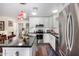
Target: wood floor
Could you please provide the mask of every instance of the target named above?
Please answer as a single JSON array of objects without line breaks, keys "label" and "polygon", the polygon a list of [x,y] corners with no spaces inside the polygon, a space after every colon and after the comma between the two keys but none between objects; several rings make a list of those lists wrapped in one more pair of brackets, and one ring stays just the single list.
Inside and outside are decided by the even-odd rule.
[{"label": "wood floor", "polygon": [[38,44],[37,47],[37,51],[35,52],[35,56],[58,56],[58,55],[54,50],[49,43],[40,43],[42,44]]}]

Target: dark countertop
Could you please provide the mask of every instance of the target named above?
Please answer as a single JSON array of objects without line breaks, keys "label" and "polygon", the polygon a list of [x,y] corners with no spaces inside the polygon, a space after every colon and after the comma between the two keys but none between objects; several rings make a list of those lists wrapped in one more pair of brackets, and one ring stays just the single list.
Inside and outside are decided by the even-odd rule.
[{"label": "dark countertop", "polygon": [[31,48],[33,46],[35,39],[35,37],[33,36],[28,36],[31,38],[29,39],[30,41],[28,45],[18,46],[20,45],[1,45],[0,47],[24,47],[29,48],[27,47]]},{"label": "dark countertop", "polygon": [[[33,36],[33,34],[39,34],[39,33],[35,33],[35,32],[29,32],[29,37],[30,39],[29,40],[30,40],[30,42],[29,45],[19,46],[17,44],[16,46],[0,46],[0,47],[30,47],[31,48],[33,45],[35,41],[36,36]],[[59,38],[59,34],[51,30],[48,30],[47,32],[43,32],[43,34],[50,34],[53,35],[55,38]],[[40,34],[42,34],[40,33]]]},{"label": "dark countertop", "polygon": [[[51,30],[47,30],[47,32],[43,32],[43,34],[50,34],[56,37],[57,38],[59,38],[59,33],[54,32],[56,31]],[[39,33],[33,32],[29,32],[29,34],[39,34]],[[40,34],[41,34],[42,33],[40,33]]]}]

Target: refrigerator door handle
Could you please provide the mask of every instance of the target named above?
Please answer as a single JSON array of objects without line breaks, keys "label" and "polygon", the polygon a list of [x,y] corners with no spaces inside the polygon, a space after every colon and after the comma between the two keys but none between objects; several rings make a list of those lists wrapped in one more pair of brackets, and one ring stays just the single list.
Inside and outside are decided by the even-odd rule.
[{"label": "refrigerator door handle", "polygon": [[69,14],[68,17],[67,30],[67,40],[68,48],[71,52],[72,49],[74,36],[74,24],[73,19],[71,14]]}]

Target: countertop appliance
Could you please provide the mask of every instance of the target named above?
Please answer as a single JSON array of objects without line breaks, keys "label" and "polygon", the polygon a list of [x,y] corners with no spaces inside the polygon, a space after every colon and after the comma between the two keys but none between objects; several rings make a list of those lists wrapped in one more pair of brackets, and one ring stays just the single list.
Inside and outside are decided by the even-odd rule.
[{"label": "countertop appliance", "polygon": [[37,39],[43,39],[43,30],[40,30],[36,31],[37,37],[36,35]]},{"label": "countertop appliance", "polygon": [[42,24],[38,24],[40,25],[36,25],[37,30],[36,31],[36,35],[37,43],[43,43],[43,31],[44,33],[43,29],[44,25]]}]

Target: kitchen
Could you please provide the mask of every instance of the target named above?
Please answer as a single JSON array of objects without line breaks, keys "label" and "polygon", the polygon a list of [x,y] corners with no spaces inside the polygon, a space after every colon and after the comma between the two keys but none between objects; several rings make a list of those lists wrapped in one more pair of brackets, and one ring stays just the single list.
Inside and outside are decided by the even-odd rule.
[{"label": "kitchen", "polygon": [[[45,3],[47,4],[43,3],[37,3],[39,4],[35,3],[1,3],[0,6],[1,7],[0,14],[0,21],[4,21],[5,23],[3,27],[5,27],[3,31],[2,29],[0,32],[1,36],[1,40],[2,40],[0,45],[2,47],[3,51],[3,55],[6,55],[4,54],[8,55],[9,51],[8,53],[8,49],[10,51],[14,46],[15,50],[14,51],[19,49],[19,47],[25,48],[26,46],[26,49],[24,49],[29,51],[30,48],[28,47],[32,47],[32,46],[34,42],[35,39],[36,41],[35,45],[39,44],[40,43],[50,43],[54,50],[56,49],[55,44],[56,44],[55,41],[56,40],[55,36],[51,35],[54,31],[54,35],[60,36],[57,34],[59,33],[58,24],[58,20],[56,18],[58,17],[58,13],[57,12],[61,11],[66,4],[63,3],[61,4]],[[6,35],[6,37],[5,36],[3,40],[2,38],[2,34],[3,35]],[[22,35],[22,31],[26,30],[24,31],[27,31],[23,33],[25,36]],[[41,31],[42,29],[42,33],[37,32],[40,31]],[[5,39],[6,38],[6,40]]]},{"label": "kitchen", "polygon": [[[79,34],[76,32],[79,32],[78,29],[77,21],[73,21],[75,20],[73,19],[77,20],[79,18],[78,16],[79,14],[77,13],[79,9],[77,8],[79,8],[79,4],[75,4],[61,3],[0,3],[0,8],[1,6],[0,13],[0,55],[5,56],[60,56],[75,55],[79,55],[77,52],[78,50],[78,45],[77,47],[78,42],[78,41],[77,37],[78,38],[77,34]],[[75,43],[76,41],[77,43]],[[76,46],[76,50],[75,48]],[[53,53],[50,53],[51,52]]]}]

